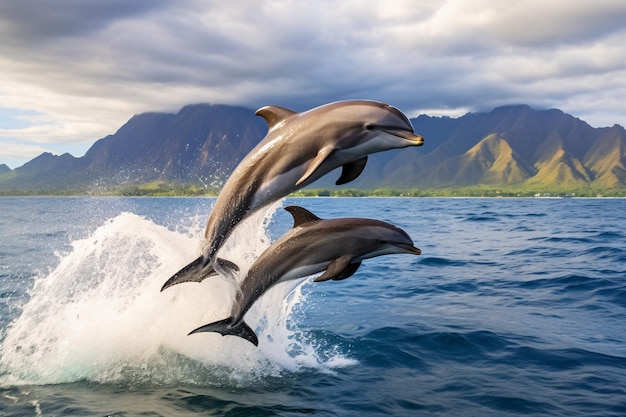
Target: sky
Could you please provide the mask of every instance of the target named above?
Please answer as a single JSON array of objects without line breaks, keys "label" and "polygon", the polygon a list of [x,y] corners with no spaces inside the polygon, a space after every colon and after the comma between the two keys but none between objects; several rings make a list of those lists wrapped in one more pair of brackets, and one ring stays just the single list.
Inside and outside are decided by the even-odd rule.
[{"label": "sky", "polygon": [[626,1],[620,0],[341,0],[236,0],[22,0],[0,2],[0,161],[15,169],[43,152],[81,156],[96,140],[113,133],[135,114],[147,112],[177,112],[183,105],[201,103],[241,105],[254,110],[269,103],[301,111],[332,101],[359,98],[380,100],[398,107],[410,117],[422,115],[459,117],[468,112],[485,112],[502,105],[527,104],[536,109],[558,108],[596,127],[626,125]]}]

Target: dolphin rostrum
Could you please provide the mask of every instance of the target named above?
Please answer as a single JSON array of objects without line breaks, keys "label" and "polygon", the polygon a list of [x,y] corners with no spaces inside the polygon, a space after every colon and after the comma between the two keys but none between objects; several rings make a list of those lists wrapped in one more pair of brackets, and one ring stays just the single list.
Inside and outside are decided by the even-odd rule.
[{"label": "dolphin rostrum", "polygon": [[296,206],[289,206],[284,208],[291,213],[294,219],[294,227],[265,250],[252,265],[241,284],[233,305],[230,317],[195,329],[190,334],[202,332],[216,332],[225,335],[239,336],[258,346],[258,339],[255,333],[244,321],[245,314],[251,307],[269,288],[280,282],[301,278],[325,271],[313,281],[341,280],[349,277],[355,273],[361,264],[362,260],[388,254],[413,254],[418,255],[422,252],[415,247],[409,235],[401,229],[388,223],[374,219],[356,218],[321,219],[304,208]]},{"label": "dolphin rostrum", "polygon": [[205,231],[202,255],[175,274],[163,285],[162,290],[176,284],[186,282],[199,282],[215,273],[213,266],[215,256],[237,224],[257,210],[315,181],[335,168],[344,167],[336,185],[348,183],[358,177],[366,165],[367,155],[387,150],[422,145],[425,139],[415,134],[408,118],[396,108],[380,102],[364,100],[350,100],[331,103],[300,113],[276,106],[261,107],[256,113],[267,121],[269,129],[265,138],[240,162],[223,187],[211,211]]}]

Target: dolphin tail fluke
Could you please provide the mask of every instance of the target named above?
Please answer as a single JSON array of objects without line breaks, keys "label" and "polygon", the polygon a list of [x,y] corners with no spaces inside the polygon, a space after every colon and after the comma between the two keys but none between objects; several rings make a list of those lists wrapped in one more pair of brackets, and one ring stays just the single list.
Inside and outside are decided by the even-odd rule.
[{"label": "dolphin tail fluke", "polygon": [[229,335],[233,336],[237,336],[249,341],[256,346],[258,346],[258,338],[252,329],[243,321],[235,323],[235,317],[229,317],[229,318],[205,325],[198,328],[190,332],[189,335],[202,332],[215,332],[225,336]]},{"label": "dolphin tail fluke", "polygon": [[175,274],[165,283],[161,289],[161,291],[174,285],[186,282],[200,282],[206,278],[218,274],[210,263],[206,263],[203,256],[200,256]]}]

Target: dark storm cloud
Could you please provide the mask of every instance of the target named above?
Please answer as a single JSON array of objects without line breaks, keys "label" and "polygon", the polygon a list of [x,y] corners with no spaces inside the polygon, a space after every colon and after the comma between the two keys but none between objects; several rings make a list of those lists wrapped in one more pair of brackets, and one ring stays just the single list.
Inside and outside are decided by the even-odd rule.
[{"label": "dark storm cloud", "polygon": [[0,4],[0,30],[2,35],[27,44],[34,41],[41,42],[53,41],[56,37],[65,37],[84,36],[92,32],[100,30],[118,19],[124,19],[145,14],[171,2],[159,0],[137,0],[129,1],[121,0],[99,1],[65,0],[21,0],[19,1],[5,1]]},{"label": "dark storm cloud", "polygon": [[80,142],[86,144],[116,129],[134,113],[158,110],[174,111],[186,104],[197,102],[239,104],[254,108],[271,103],[303,110],[329,101],[359,97],[387,101],[414,115],[420,112],[460,114],[512,103],[526,103],[539,108],[559,107],[596,125],[625,123],[626,53],[623,46],[626,35],[626,2],[601,0],[590,2],[530,0],[511,2],[488,0],[458,1],[332,1],[304,2],[292,0],[252,1],[215,1],[27,0],[0,3],[0,108],[25,111],[26,128],[0,130],[0,141],[7,136],[22,150],[28,141],[38,149],[41,144]]}]

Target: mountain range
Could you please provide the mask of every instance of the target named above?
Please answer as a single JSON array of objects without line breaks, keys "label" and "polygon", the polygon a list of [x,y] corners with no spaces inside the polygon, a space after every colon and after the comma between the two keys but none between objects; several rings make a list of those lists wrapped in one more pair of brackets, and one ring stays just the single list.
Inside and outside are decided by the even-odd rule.
[{"label": "mountain range", "polygon": [[[426,138],[423,147],[402,149],[371,155],[364,171],[359,178],[344,187],[364,189],[390,187],[402,189],[420,188],[481,187],[529,187],[539,190],[626,189],[626,132],[622,126],[594,128],[583,121],[557,109],[536,110],[526,105],[502,106],[486,113],[470,113],[457,118],[421,115],[411,120],[416,132]],[[267,128],[264,120],[254,115],[254,110],[237,106],[198,104],[183,107],[178,113],[145,113],[134,116],[115,133],[96,141],[83,157],[44,153],[12,171],[5,165],[0,165],[0,193],[7,194],[70,192],[87,193],[106,193],[124,186],[145,184],[157,181],[198,186],[217,191],[237,164],[265,135]],[[327,176],[310,187],[331,187],[338,176],[339,172]]]}]

